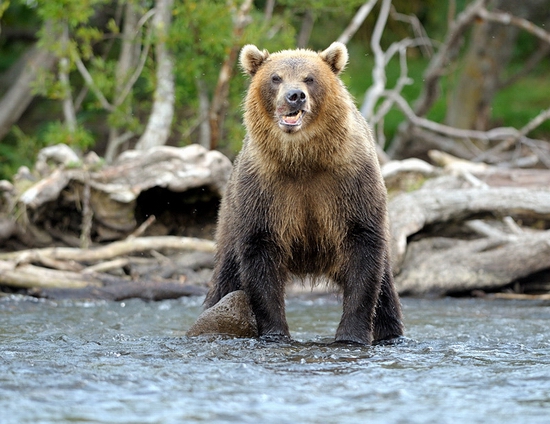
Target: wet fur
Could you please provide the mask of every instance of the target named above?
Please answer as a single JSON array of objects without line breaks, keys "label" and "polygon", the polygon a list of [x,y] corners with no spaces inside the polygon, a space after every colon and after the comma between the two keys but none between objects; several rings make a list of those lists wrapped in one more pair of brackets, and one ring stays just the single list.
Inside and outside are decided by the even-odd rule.
[{"label": "wet fur", "polygon": [[[356,108],[351,97],[338,77],[347,61],[347,51],[343,45],[335,43],[320,54],[307,50],[293,50],[270,54],[253,46],[243,48],[240,59],[242,67],[252,78],[246,99],[244,119],[247,133],[242,150],[238,157],[221,206],[217,236],[218,252],[212,287],[205,302],[207,308],[212,306],[232,290],[243,289],[248,295],[255,313],[261,336],[290,337],[284,311],[284,296],[285,284],[292,274],[300,276],[327,277],[343,288],[343,315],[335,337],[337,341],[369,344],[374,341],[400,336],[403,332],[400,307],[389,264],[386,192],[378,164],[373,140],[370,129]],[[281,102],[282,93],[292,88],[303,90],[307,93],[309,110],[303,118],[303,127],[291,134],[278,127],[278,116],[287,106]],[[273,83],[275,73],[283,82]]]}]

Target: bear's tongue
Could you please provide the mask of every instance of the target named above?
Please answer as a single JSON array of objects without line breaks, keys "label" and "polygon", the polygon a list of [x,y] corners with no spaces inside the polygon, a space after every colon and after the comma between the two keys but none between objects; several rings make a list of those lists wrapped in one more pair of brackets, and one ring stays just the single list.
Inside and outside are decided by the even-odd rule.
[{"label": "bear's tongue", "polygon": [[292,125],[296,124],[301,117],[303,112],[301,111],[297,111],[292,114],[286,115],[282,117],[283,122],[286,124]]}]

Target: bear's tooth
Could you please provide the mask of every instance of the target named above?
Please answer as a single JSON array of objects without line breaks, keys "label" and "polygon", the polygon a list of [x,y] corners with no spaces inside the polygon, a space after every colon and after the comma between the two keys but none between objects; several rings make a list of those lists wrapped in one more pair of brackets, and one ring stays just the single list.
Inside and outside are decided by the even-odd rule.
[{"label": "bear's tooth", "polygon": [[296,124],[301,117],[302,115],[302,111],[300,111],[295,115],[287,115],[283,117],[283,122],[287,124]]}]

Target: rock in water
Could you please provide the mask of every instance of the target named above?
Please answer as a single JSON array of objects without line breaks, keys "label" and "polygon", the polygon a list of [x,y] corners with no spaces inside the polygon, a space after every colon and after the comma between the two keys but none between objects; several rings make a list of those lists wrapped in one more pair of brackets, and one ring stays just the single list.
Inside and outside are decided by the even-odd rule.
[{"label": "rock in water", "polygon": [[196,336],[206,334],[219,334],[232,336],[242,338],[251,338],[258,337],[257,323],[247,296],[244,291],[238,290],[228,294],[212,307],[202,312],[188,331],[186,336]]}]

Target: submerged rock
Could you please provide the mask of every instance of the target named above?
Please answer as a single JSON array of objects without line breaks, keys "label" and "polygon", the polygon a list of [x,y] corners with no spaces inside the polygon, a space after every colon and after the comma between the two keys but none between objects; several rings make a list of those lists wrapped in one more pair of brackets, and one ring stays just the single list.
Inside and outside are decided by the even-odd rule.
[{"label": "submerged rock", "polygon": [[201,313],[195,322],[187,332],[187,336],[197,336],[205,334],[219,334],[232,336],[242,338],[251,338],[258,337],[258,333],[256,320],[247,296],[244,291],[240,290],[230,293],[220,300],[217,304]]}]

